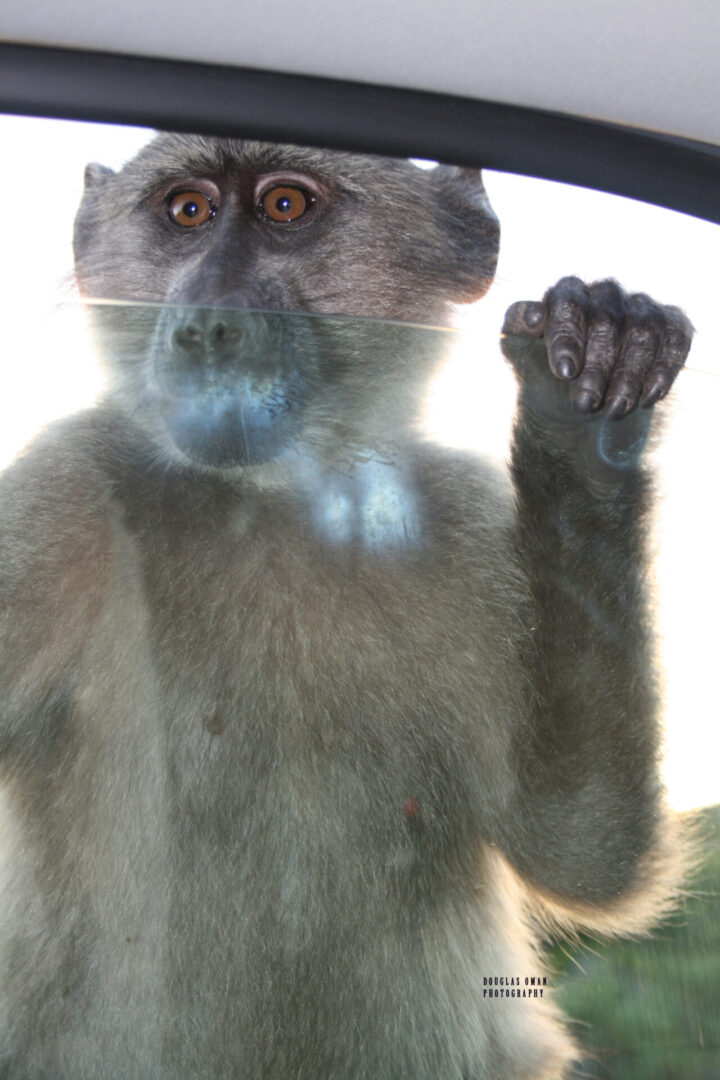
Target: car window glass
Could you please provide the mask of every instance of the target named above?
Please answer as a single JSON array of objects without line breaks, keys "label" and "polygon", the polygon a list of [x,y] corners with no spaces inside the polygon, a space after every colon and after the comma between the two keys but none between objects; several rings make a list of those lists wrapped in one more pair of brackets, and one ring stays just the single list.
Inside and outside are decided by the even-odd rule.
[{"label": "car window glass", "polygon": [[[215,269],[198,294],[185,296],[171,273],[166,297],[127,279],[119,291],[84,296],[73,273],[72,226],[83,191],[83,167],[92,160],[117,169],[153,136],[145,130],[3,116],[0,125],[7,160],[21,163],[0,180],[5,200],[2,288],[6,309],[0,424],[0,466],[11,467],[42,432],[51,446],[58,421],[84,410],[101,417],[108,391],[130,402],[132,382],[161,342],[171,342],[176,360],[171,371],[159,364],[151,379],[166,409],[161,438],[139,399],[130,408],[149,445],[168,447],[168,461],[191,458],[209,472],[267,464],[264,490],[291,490],[287,508],[317,542],[317,559],[332,561],[349,548],[400,564],[438,558],[433,600],[446,571],[427,512],[423,484],[447,484],[449,507],[465,498],[449,462],[462,459],[491,492],[477,516],[477,529],[487,528],[509,488],[508,458],[518,387],[511,367],[535,363],[536,346],[518,358],[516,334],[500,340],[506,310],[517,301],[541,302],[546,290],[568,274],[590,283],[613,277],[627,290],[682,309],[696,329],[690,357],[662,408],[663,430],[650,451],[660,500],[652,524],[649,576],[656,633],[655,662],[664,704],[664,775],[672,808],[679,812],[705,807],[706,857],[683,909],[649,942],[555,946],[551,979],[566,1012],[577,1020],[598,1077],[711,1077],[720,1057],[717,996],[718,789],[715,670],[718,607],[715,414],[720,403],[720,373],[714,324],[714,271],[720,248],[719,226],[638,202],[511,174],[485,173],[486,192],[502,224],[499,262],[487,294],[446,316],[443,295],[423,313],[409,289],[404,310],[378,295],[368,317],[360,304],[333,309],[336,281],[351,257],[337,269],[328,246],[317,310],[297,312],[282,297],[279,283],[288,258],[287,227],[300,235],[304,214],[321,213],[327,180],[310,189],[290,171],[266,166],[267,184],[252,196],[258,215],[238,228],[238,240],[254,252],[260,227],[271,230],[277,289],[259,294],[249,276],[235,278],[235,293]],[[186,228],[186,251],[196,228],[222,226],[212,184],[198,174],[142,195],[146,208],[163,197],[163,227]],[[133,465],[149,491],[170,482],[160,455],[145,448]],[[443,243],[430,234],[417,264],[436,268]],[[122,208],[114,203],[97,212],[106,231]],[[372,264],[372,243],[365,235],[353,258]],[[125,360],[110,376],[99,358],[109,351]],[[341,388],[334,397],[313,396],[335,380]],[[218,361],[202,370],[198,359],[210,348]],[[103,275],[88,256],[86,272],[100,282]],[[568,412],[569,432],[588,418]],[[404,813],[415,817],[418,808],[408,796]],[[464,292],[478,294],[486,288],[473,281]],[[297,438],[298,411],[303,415],[303,440]],[[387,356],[404,358],[396,368],[383,362]],[[633,452],[633,444],[612,451],[615,456]],[[127,242],[120,227],[114,252]],[[202,279],[202,251],[193,258]],[[340,369],[327,358],[343,354]],[[501,604],[501,587],[489,603]]]}]

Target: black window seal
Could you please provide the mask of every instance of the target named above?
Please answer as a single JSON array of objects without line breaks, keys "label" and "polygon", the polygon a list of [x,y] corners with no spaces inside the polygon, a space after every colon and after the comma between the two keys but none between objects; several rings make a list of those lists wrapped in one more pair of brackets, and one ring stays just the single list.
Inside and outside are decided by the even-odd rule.
[{"label": "black window seal", "polygon": [[544,178],[631,197],[720,223],[720,147],[709,144],[563,114],[435,93],[301,75],[164,59],[0,42],[0,110],[4,113],[144,126],[170,130],[299,143],[394,156],[427,158]]}]

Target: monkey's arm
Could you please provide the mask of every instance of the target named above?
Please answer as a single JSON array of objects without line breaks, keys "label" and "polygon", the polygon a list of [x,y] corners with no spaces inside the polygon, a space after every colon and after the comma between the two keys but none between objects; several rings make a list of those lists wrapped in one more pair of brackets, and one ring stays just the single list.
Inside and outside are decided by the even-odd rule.
[{"label": "monkey's arm", "polygon": [[0,478],[0,753],[17,749],[24,754],[40,751],[56,732],[48,730],[65,718],[73,692],[77,659],[93,630],[94,621],[105,588],[111,539],[102,496],[102,483],[86,446],[90,435],[81,419],[58,424],[41,437]]},{"label": "monkey's arm", "polygon": [[616,898],[647,890],[664,862],[671,862],[658,773],[658,704],[647,615],[645,533],[650,489],[640,464],[651,421],[651,406],[667,392],[689,349],[692,328],[681,313],[652,303],[647,297],[626,297],[612,281],[588,289],[575,279],[564,279],[540,304],[512,306],[503,329],[533,336],[544,333],[545,342],[507,336],[503,348],[519,375],[520,387],[512,460],[517,506],[516,545],[530,584],[531,604],[525,661],[533,692],[530,723],[517,744],[518,803],[508,820],[519,823],[503,846],[517,868],[540,887],[570,903],[603,907]]}]

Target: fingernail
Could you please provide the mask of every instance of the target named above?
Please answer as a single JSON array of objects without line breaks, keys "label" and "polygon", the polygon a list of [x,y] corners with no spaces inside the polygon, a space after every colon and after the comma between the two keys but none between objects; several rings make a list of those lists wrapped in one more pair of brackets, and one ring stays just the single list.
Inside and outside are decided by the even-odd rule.
[{"label": "fingernail", "polygon": [[571,358],[566,355],[559,357],[555,364],[555,372],[560,378],[567,379],[571,379],[575,374],[575,365]]},{"label": "fingernail", "polygon": [[662,386],[656,385],[640,398],[640,406],[644,408],[648,408],[655,404],[661,395]]},{"label": "fingernail", "polygon": [[583,390],[574,398],[573,403],[575,409],[581,412],[591,412],[596,410],[600,403],[599,397],[595,394],[588,390]]},{"label": "fingernail", "polygon": [[648,391],[641,396],[639,403],[641,407],[648,408],[652,406],[664,396],[669,388],[665,380],[660,379],[652,385]]},{"label": "fingernail", "polygon": [[539,326],[543,319],[543,310],[541,306],[528,304],[524,311],[524,320],[529,328],[534,329]]},{"label": "fingernail", "polygon": [[609,399],[606,404],[605,415],[608,420],[613,420],[622,418],[628,410],[630,403],[627,398],[620,396]]}]

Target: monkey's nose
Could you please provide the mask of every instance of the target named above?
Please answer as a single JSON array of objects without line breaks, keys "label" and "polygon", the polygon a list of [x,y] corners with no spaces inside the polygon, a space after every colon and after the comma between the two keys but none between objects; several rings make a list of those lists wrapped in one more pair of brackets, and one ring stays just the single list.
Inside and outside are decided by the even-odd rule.
[{"label": "monkey's nose", "polygon": [[241,330],[226,319],[219,318],[204,326],[192,321],[174,329],[171,335],[171,345],[174,352],[188,360],[199,361],[204,359],[210,363],[226,358],[237,350],[242,335]]}]

